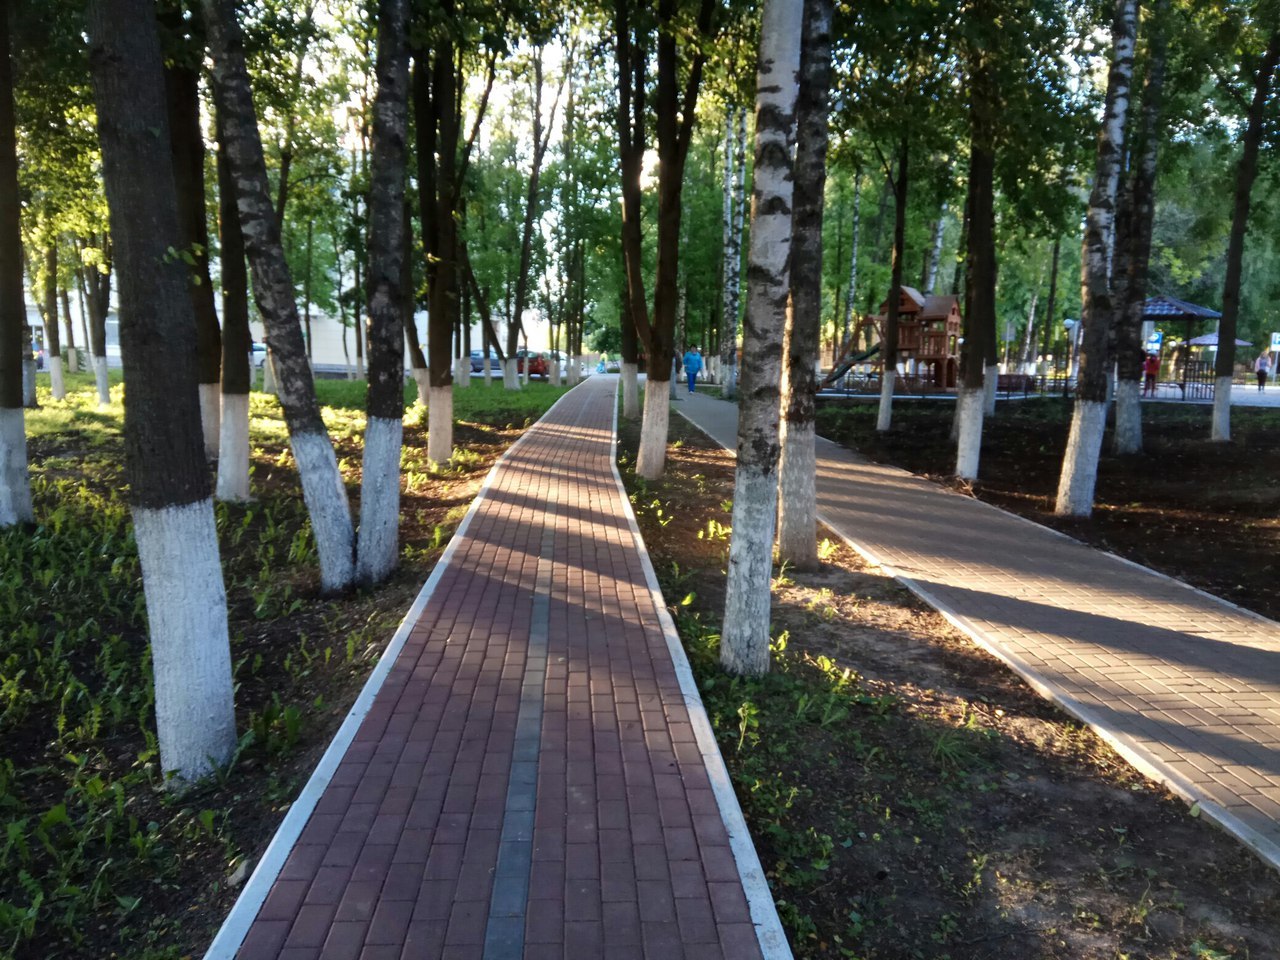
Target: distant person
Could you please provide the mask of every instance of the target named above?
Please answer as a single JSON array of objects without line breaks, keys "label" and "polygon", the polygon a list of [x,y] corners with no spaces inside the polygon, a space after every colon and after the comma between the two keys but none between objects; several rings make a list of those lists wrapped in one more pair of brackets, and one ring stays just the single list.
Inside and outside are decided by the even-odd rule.
[{"label": "distant person", "polygon": [[1145,358],[1142,366],[1144,378],[1143,396],[1156,396],[1157,382],[1160,369],[1160,362],[1158,356],[1153,353],[1148,353]]},{"label": "distant person", "polygon": [[688,393],[696,393],[696,380],[703,366],[703,360],[698,347],[693,345],[683,358],[683,363],[687,377],[688,387]]},{"label": "distant person", "polygon": [[1260,392],[1264,391],[1267,379],[1270,371],[1271,361],[1269,351],[1263,351],[1257,358],[1255,362],[1255,372],[1257,377],[1258,389]]},{"label": "distant person", "polygon": [[602,374],[606,372],[607,357],[607,353],[602,352],[597,367],[597,372]]}]

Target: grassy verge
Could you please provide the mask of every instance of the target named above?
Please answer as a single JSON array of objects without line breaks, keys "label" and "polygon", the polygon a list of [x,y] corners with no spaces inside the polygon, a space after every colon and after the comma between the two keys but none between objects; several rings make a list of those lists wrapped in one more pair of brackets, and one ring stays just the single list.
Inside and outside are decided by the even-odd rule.
[{"label": "grassy verge", "polygon": [[1270,956],[1280,939],[1280,885],[1273,874],[1235,841],[1204,824],[1164,790],[1140,777],[1090,732],[1043,701],[999,663],[973,646],[939,616],[832,538],[824,543],[822,569],[809,572],[779,570],[774,578],[772,673],[761,679],[730,678],[718,668],[718,645],[731,517],[732,457],[675,417],[667,473],[659,483],[645,483],[630,470],[638,431],[623,422],[620,466],[794,949],[800,958],[1023,960],[1030,958],[1202,960]]},{"label": "grassy verge", "polygon": [[[384,586],[334,599],[318,598],[315,551],[278,405],[273,397],[254,393],[251,404],[253,503],[216,506],[228,598],[241,740],[235,762],[218,780],[177,798],[164,791],[154,735],[152,684],[141,582],[123,490],[120,383],[112,385],[112,405],[98,409],[91,376],[70,376],[68,400],[53,402],[41,377],[40,409],[28,413],[31,472],[38,522],[33,528],[0,532],[0,890],[0,956],[172,959],[201,953],[225,911],[461,517],[490,463],[564,391],[537,383],[518,393],[476,384],[455,394],[457,456],[442,470],[426,462],[426,411],[416,407],[406,416],[401,568]],[[358,497],[363,384],[321,380],[317,386],[350,493]]]}]

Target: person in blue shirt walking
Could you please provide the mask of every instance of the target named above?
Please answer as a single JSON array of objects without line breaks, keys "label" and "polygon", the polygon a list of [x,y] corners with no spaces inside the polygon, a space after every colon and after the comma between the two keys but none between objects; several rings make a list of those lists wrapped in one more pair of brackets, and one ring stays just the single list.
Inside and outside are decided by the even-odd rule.
[{"label": "person in blue shirt walking", "polygon": [[683,358],[683,363],[687,376],[689,393],[694,393],[697,377],[703,366],[703,360],[697,346],[692,346]]}]

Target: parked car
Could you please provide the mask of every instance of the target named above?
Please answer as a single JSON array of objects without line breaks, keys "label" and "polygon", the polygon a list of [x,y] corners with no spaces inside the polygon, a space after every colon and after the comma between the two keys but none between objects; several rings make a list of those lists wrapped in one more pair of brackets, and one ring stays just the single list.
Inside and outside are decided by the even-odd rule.
[{"label": "parked car", "polygon": [[[477,350],[470,351],[470,365],[472,373],[483,373],[485,356],[484,352]],[[493,372],[501,373],[501,364],[495,352],[491,350],[488,353],[489,369]]]},{"label": "parked car", "polygon": [[522,349],[517,352],[517,373],[524,374],[527,363],[529,377],[540,377],[548,380],[548,366],[546,357],[541,354]]},{"label": "parked car", "polygon": [[267,349],[265,343],[252,342],[250,354],[251,364],[255,369],[261,369],[266,360],[267,354]]}]

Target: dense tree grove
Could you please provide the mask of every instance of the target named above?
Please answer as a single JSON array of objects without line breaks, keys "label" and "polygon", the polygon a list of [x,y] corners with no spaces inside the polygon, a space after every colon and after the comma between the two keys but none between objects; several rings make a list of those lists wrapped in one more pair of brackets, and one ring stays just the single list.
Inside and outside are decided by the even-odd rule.
[{"label": "dense tree grove", "polygon": [[[1162,293],[1222,311],[1214,438],[1228,439],[1230,381],[1280,327],[1279,13],[1273,0],[1083,3],[1076,0],[978,0],[950,7],[912,0],[803,5],[720,0],[564,4],[454,0],[165,0],[130,3],[127,35],[107,5],[35,0],[5,7],[0,52],[0,527],[32,522],[22,411],[32,405],[36,347],[58,404],[67,374],[92,369],[102,403],[111,402],[109,364],[124,368],[131,494],[145,576],[161,584],[156,558],[175,548],[168,511],[188,512],[201,603],[219,606],[217,549],[207,541],[208,500],[249,501],[248,402],[259,369],[283,411],[318,554],[321,591],[381,582],[397,564],[403,375],[412,375],[430,422],[429,458],[439,466],[453,458],[453,393],[479,372],[517,391],[547,349],[546,378],[576,383],[587,354],[622,360],[624,415],[644,418],[637,472],[650,479],[663,475],[673,362],[697,345],[728,396],[740,390],[744,425],[732,568],[725,662],[734,670],[762,670],[760,586],[770,559],[779,458],[784,466],[783,555],[815,563],[812,448],[816,376],[847,352],[870,358],[879,372],[879,430],[893,430],[894,377],[914,374],[898,336],[908,296],[957,297],[964,326],[957,350],[956,476],[979,478],[982,434],[1002,374],[1068,378],[1077,400],[1059,488],[1059,513],[1089,514],[1104,422],[1115,396],[1119,449],[1141,451],[1142,301]],[[341,339],[340,373],[369,383],[360,516],[353,513],[314,385],[325,330]],[[209,746],[175,740],[158,705],[161,746],[181,776],[199,776],[227,753],[227,719],[209,724]],[[152,625],[159,688],[163,649],[188,641],[158,598]],[[156,81],[162,95],[145,119],[121,115],[124,91]],[[219,659],[197,685],[227,712],[226,664]],[[117,60],[135,45],[146,57],[123,70]],[[165,134],[146,147],[134,125]],[[642,410],[635,376],[647,368]]]}]

